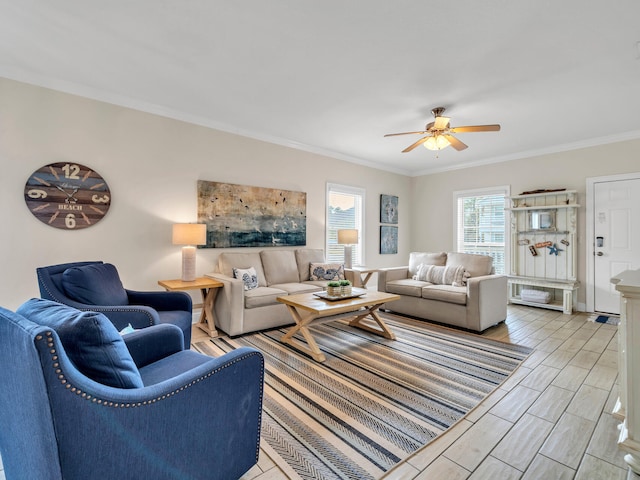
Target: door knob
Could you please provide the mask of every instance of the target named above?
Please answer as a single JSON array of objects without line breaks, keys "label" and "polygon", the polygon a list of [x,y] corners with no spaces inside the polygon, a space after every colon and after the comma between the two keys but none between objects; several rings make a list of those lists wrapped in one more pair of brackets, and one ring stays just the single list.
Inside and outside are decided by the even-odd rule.
[{"label": "door knob", "polygon": [[595,254],[598,256],[602,256],[604,255],[603,252],[599,251]]}]

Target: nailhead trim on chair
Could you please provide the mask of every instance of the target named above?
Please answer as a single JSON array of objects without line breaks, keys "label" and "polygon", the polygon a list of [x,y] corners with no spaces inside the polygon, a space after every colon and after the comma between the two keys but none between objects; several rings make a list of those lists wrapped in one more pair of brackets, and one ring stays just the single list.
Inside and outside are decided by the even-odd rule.
[{"label": "nailhead trim on chair", "polygon": [[[207,378],[240,361],[251,356],[257,355],[257,353],[252,352],[236,359],[232,362],[214,370],[171,392],[162,396],[141,402],[133,403],[118,403],[99,399],[69,384],[62,371],[59,367],[57,352],[54,347],[52,331],[45,332],[47,345],[53,361],[52,365],[57,376],[60,381],[67,389],[83,398],[99,405],[117,408],[131,408],[151,405],[159,401],[164,400],[177,394]],[[262,404],[263,392],[263,384],[260,387],[260,398]],[[41,335],[37,335],[36,340],[41,341],[45,338]]]}]

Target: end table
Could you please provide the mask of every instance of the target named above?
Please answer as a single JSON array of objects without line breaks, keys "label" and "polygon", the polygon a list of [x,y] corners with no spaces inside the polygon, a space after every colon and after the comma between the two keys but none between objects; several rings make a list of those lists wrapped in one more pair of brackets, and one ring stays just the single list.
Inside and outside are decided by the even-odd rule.
[{"label": "end table", "polygon": [[199,277],[192,281],[184,281],[179,279],[167,280],[161,280],[157,283],[168,291],[182,291],[200,289],[203,301],[203,306],[199,321],[196,325],[211,337],[216,337],[218,333],[215,326],[215,318],[213,308],[218,289],[224,286],[222,282],[206,277]]},{"label": "end table", "polygon": [[354,267],[344,269],[346,271],[350,271],[354,273],[354,286],[363,288],[367,289],[367,284],[373,274],[378,272],[380,270],[376,268],[371,268],[364,266],[352,266]]}]

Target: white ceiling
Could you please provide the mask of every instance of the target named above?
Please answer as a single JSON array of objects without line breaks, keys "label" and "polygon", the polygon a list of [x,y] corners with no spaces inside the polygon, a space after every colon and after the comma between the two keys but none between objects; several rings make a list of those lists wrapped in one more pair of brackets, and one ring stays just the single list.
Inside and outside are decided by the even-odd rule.
[{"label": "white ceiling", "polygon": [[[410,175],[421,174],[640,137],[640,3],[636,0],[597,1],[593,0],[460,0],[453,2],[426,0],[55,0],[0,0],[0,76],[209,126],[218,129]],[[470,148],[460,152],[449,148],[436,154],[421,147],[404,154],[401,150],[421,137],[414,135],[384,138],[384,133],[423,130],[435,106],[445,106],[453,126],[501,123],[501,132],[458,134]]]}]

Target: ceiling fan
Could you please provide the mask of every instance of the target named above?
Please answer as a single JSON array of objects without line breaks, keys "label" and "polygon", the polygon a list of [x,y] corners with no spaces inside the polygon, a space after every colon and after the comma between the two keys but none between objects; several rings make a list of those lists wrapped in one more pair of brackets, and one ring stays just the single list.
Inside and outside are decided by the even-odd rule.
[{"label": "ceiling fan", "polygon": [[445,107],[436,107],[431,111],[436,120],[427,124],[424,131],[407,132],[387,134],[383,136],[387,137],[410,134],[428,134],[406,148],[402,152],[408,152],[422,144],[427,148],[431,150],[440,150],[450,145],[458,151],[465,149],[469,147],[451,134],[453,133],[480,132],[496,131],[500,130],[500,124],[470,126],[450,127],[450,118],[442,115],[445,111]]}]

